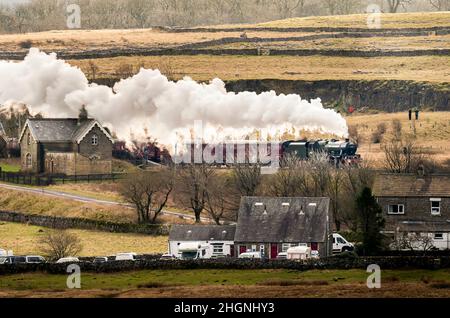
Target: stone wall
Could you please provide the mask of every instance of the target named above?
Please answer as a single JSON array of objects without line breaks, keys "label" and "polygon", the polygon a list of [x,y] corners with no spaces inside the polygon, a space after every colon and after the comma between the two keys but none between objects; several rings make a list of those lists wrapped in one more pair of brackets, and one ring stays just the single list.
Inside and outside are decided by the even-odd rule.
[{"label": "stone wall", "polygon": [[[336,256],[322,259],[305,261],[304,262],[285,260],[262,260],[229,258],[223,259],[195,260],[164,260],[148,258],[136,261],[113,261],[106,263],[99,264],[87,262],[79,263],[82,272],[95,272],[99,273],[133,271],[140,270],[173,270],[186,269],[190,270],[197,269],[222,269],[243,270],[284,269],[302,271],[317,269],[321,270],[326,269],[366,269],[369,264],[377,264],[383,269],[435,269],[450,268],[450,257],[446,256],[436,257],[351,257],[344,257]],[[10,264],[0,266],[0,275],[13,274],[29,272],[45,272],[53,274],[67,274],[66,271],[68,264],[56,264],[49,263],[45,264]]]},{"label": "stone wall", "polygon": [[26,214],[8,211],[0,211],[0,221],[9,222],[24,223],[32,225],[47,227],[57,229],[68,229],[72,228],[79,229],[93,230],[117,233],[136,233],[152,235],[169,235],[170,225],[134,224],[136,223],[119,223],[79,218],[71,218]]}]

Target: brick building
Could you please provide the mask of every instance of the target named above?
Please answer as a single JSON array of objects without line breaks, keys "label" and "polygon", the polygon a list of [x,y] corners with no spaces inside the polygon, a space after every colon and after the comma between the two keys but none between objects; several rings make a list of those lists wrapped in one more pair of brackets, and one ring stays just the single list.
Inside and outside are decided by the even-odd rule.
[{"label": "brick building", "polygon": [[375,181],[373,192],[383,210],[383,215],[386,221],[385,233],[394,238],[398,238],[405,235],[422,235],[430,237],[435,247],[442,249],[450,249],[450,175],[425,175],[421,173],[419,174],[383,174],[378,176]]},{"label": "brick building", "polygon": [[25,124],[19,139],[21,151],[21,161],[22,171],[26,171],[34,173],[45,173],[74,175],[97,174],[108,174],[112,172],[112,152],[113,140],[110,134],[102,127],[97,120],[81,117],[80,118],[60,119],[28,119]]}]

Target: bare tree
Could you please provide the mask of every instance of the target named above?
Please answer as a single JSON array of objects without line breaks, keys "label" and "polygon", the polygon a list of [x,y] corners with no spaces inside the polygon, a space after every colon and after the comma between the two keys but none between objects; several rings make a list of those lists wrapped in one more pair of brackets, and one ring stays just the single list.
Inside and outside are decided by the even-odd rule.
[{"label": "bare tree", "polygon": [[88,63],[88,72],[90,75],[92,81],[94,81],[96,80],[96,76],[99,69],[99,68],[91,59]]},{"label": "bare tree", "polygon": [[450,0],[429,0],[430,4],[439,11],[449,11],[450,9]]},{"label": "bare tree", "polygon": [[315,197],[326,196],[330,180],[330,176],[332,172],[332,165],[331,165],[327,155],[325,152],[313,152],[306,163],[306,169],[309,177],[311,181],[311,185],[309,193]]},{"label": "bare tree", "polygon": [[169,197],[173,189],[174,183],[174,174],[172,168],[157,171],[147,172],[142,172],[131,174],[121,182],[120,191],[126,201],[134,205],[138,216],[138,223],[156,223],[158,217],[166,205]]},{"label": "bare tree", "polygon": [[75,235],[63,230],[54,230],[47,233],[40,239],[41,249],[43,254],[45,255],[51,260],[55,261],[61,258],[72,256],[76,256],[80,253],[82,249],[82,245],[80,239]]},{"label": "bare tree", "polygon": [[394,242],[393,247],[398,250],[402,250],[407,249],[413,251],[422,251],[424,254],[434,248],[433,238],[427,233],[419,233],[413,232],[415,233],[401,233],[403,234],[398,236]]},{"label": "bare tree", "polygon": [[400,140],[392,139],[383,145],[383,149],[385,156],[385,167],[389,172],[396,173],[408,173],[415,172],[422,157],[419,150],[411,139]]},{"label": "bare tree", "polygon": [[268,195],[280,197],[286,197],[303,196],[307,195],[310,187],[309,186],[308,177],[306,173],[305,164],[301,159],[294,155],[287,155],[282,159],[281,166],[282,166],[275,174],[271,175],[266,183],[267,190],[266,191]]},{"label": "bare tree", "polygon": [[412,0],[387,0],[388,8],[390,13],[394,13],[398,12],[400,6],[401,7],[406,7],[406,6],[411,4],[412,2]]},{"label": "bare tree", "polygon": [[225,176],[218,175],[210,180],[206,194],[206,203],[205,208],[209,215],[218,226],[224,218],[232,220],[236,220],[240,197],[238,193],[233,190],[232,180],[230,180]]},{"label": "bare tree", "polygon": [[205,208],[206,203],[207,191],[211,178],[216,177],[214,170],[209,167],[205,164],[199,165],[188,165],[179,169],[178,170],[178,181],[176,187],[176,197],[181,203],[189,206],[194,213],[196,223],[201,223],[201,215]]},{"label": "bare tree", "polygon": [[254,196],[257,190],[257,189],[261,182],[261,167],[258,165],[237,165],[233,171],[233,176],[234,182],[239,193],[243,196]]}]

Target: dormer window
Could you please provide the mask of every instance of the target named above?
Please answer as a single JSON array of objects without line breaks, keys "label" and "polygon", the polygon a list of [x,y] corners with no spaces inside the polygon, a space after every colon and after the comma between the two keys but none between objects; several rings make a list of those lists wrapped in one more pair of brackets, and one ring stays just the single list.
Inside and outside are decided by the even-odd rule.
[{"label": "dormer window", "polygon": [[97,146],[98,144],[98,136],[94,134],[93,136],[92,134],[91,142],[93,146]]}]

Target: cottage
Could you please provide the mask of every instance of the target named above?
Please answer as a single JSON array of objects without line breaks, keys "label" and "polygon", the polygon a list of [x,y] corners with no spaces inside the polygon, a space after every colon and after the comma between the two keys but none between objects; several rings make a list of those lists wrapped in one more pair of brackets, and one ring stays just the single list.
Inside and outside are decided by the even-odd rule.
[{"label": "cottage", "polygon": [[80,118],[54,119],[28,119],[23,129],[19,139],[21,151],[21,160],[22,170],[34,173],[47,173],[72,175],[95,174],[108,174],[112,172],[112,152],[113,140],[110,134],[102,127],[98,121],[86,117],[80,116]]},{"label": "cottage", "polygon": [[407,235],[422,235],[431,238],[433,244],[436,248],[443,249],[450,249],[450,175],[426,175],[420,173],[418,174],[384,174],[380,175],[376,178],[373,191],[379,204],[382,208],[386,224],[384,233],[396,240]]},{"label": "cottage", "polygon": [[332,247],[332,236],[329,211],[330,198],[309,198],[295,197],[291,198],[253,197],[242,197],[240,206],[235,238],[236,255],[249,251],[260,252],[263,257],[274,259],[281,252],[286,252],[288,248],[302,244],[306,244],[313,251],[318,251],[321,257],[330,255]]},{"label": "cottage", "polygon": [[234,256],[234,239],[236,228],[234,225],[172,225],[169,235],[169,254],[179,257],[181,256],[180,246],[208,246],[204,249],[205,253],[202,258],[207,258],[225,256]]}]

